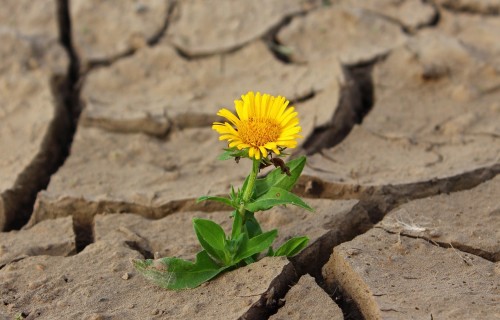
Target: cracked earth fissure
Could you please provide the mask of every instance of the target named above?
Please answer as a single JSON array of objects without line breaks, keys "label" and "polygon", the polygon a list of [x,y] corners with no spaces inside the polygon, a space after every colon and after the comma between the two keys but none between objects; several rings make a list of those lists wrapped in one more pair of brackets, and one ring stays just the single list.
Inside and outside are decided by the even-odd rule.
[{"label": "cracked earth fissure", "polygon": [[444,8],[452,12],[463,13],[473,14],[480,15],[487,15],[496,16],[500,14],[500,6],[492,4],[490,5],[486,5],[486,7],[481,9],[477,8],[474,4],[469,4],[458,1],[448,1],[440,5]]},{"label": "cracked earth fissure", "polygon": [[[197,210],[201,205],[197,206],[194,199],[175,201],[170,202],[163,206],[157,207],[151,207],[139,205],[131,203],[116,201],[105,201],[96,203],[87,201],[82,199],[72,199],[67,199],[67,206],[53,206],[44,207],[44,211],[49,212],[54,217],[67,215],[68,210],[73,212],[73,218],[75,230],[75,237],[77,252],[81,252],[85,247],[94,242],[94,237],[93,228],[95,215],[105,212],[120,213],[132,213],[137,214],[149,219],[160,219],[165,217],[170,214]],[[228,208],[216,204],[212,206],[204,206],[207,212],[211,212]]]},{"label": "cracked earth fissure", "polygon": [[[460,251],[460,253],[473,255],[484,259],[494,263],[500,261],[500,258],[498,254],[479,249],[480,248],[474,248],[461,243],[455,242],[449,242],[437,241],[425,236],[416,236],[408,234],[404,232],[398,232],[389,230],[381,226],[375,227],[381,229],[390,234],[398,234],[398,235],[413,239],[420,239],[425,240],[434,245],[441,248],[447,249],[451,248],[455,250]],[[461,257],[465,263],[469,263],[466,256]]]},{"label": "cracked earth fissure", "polygon": [[449,177],[439,178],[435,178],[431,180],[397,185],[366,186],[328,182],[314,176],[302,175],[294,189],[294,192],[306,198],[319,198],[336,200],[345,199],[375,199],[378,197],[387,197],[399,201],[409,201],[428,197],[439,194],[462,191],[471,189],[493,178],[500,173],[500,164],[497,163],[490,166],[476,169]]},{"label": "cracked earth fissure", "polygon": [[[130,47],[126,50],[122,52],[118,53],[113,56],[100,59],[92,59],[86,62],[85,70],[81,70],[86,73],[87,73],[97,68],[104,67],[108,67],[120,60],[127,58],[135,54],[139,48]],[[146,46],[152,47],[158,44],[162,38],[166,33],[170,24],[172,17],[176,9],[178,4],[177,0],[169,0],[168,4],[163,25],[161,27],[156,33],[146,40]]]},{"label": "cracked earth fissure", "polygon": [[300,277],[295,269],[293,264],[288,264],[283,270],[280,275],[273,280],[264,294],[262,294],[259,300],[251,306],[249,310],[238,319],[243,320],[256,320],[267,319],[272,315],[276,313],[283,304],[282,300],[290,289],[292,285],[298,281]]},{"label": "cracked earth fissure", "polygon": [[405,34],[411,35],[415,35],[419,30],[436,26],[440,20],[440,15],[439,10],[436,4],[431,1],[422,0],[423,3],[427,3],[431,5],[434,11],[432,17],[430,17],[428,21],[424,21],[419,24],[412,27],[405,26],[403,22],[396,18],[391,17],[373,10],[365,9],[372,14],[391,23],[398,25]]},{"label": "cracked earth fissure", "polygon": [[[62,80],[60,86],[62,87],[57,91],[58,101],[61,106],[61,111],[67,119],[68,124],[61,136],[66,138],[61,145],[62,152],[60,162],[51,174],[55,173],[69,155],[70,150],[74,135],[76,131],[78,120],[82,110],[82,104],[80,98],[80,91],[84,78],[80,73],[81,66],[80,59],[74,47],[72,35],[72,23],[70,13],[70,5],[69,0],[57,0],[57,17],[60,42],[65,49],[70,59],[70,61],[66,76]],[[83,230],[77,220],[73,216],[73,227],[75,235],[75,243],[78,243],[80,234],[88,234],[88,230]],[[76,246],[77,250],[78,253],[78,246]]]},{"label": "cracked earth fissure", "polygon": [[265,34],[261,38],[266,44],[268,48],[275,58],[282,62],[286,64],[293,63],[290,57],[290,53],[288,48],[281,43],[278,39],[278,33],[284,28],[290,24],[294,17],[301,16],[305,15],[305,13],[301,13],[299,14],[291,15],[283,18],[282,21],[272,28]]},{"label": "cracked earth fissure", "polygon": [[71,25],[68,10],[68,1],[57,0],[57,15],[60,42],[67,52],[70,61],[66,75],[52,74],[50,80],[50,86],[55,110],[53,119],[42,142],[41,150],[16,180],[14,186],[2,200],[4,204],[6,221],[4,227],[5,231],[20,229],[27,223],[31,216],[37,195],[40,190],[46,189],[51,177],[64,162],[68,155],[80,110],[78,85],[79,79],[79,60],[71,43]]},{"label": "cracked earth fissure", "polygon": [[24,226],[30,218],[32,213],[37,194],[41,190],[46,188],[50,180],[51,175],[61,166],[68,153],[69,142],[66,134],[69,130],[71,126],[70,118],[65,109],[58,92],[64,89],[63,75],[52,75],[51,80],[51,89],[55,102],[54,108],[56,109],[55,115],[42,142],[41,149],[32,161],[23,171],[16,180],[13,187],[5,193],[2,199],[5,219],[5,223],[3,227],[4,231],[17,230]]},{"label": "cracked earth fissure", "polygon": [[345,66],[343,70],[346,81],[341,89],[339,104],[330,122],[326,126],[315,128],[312,134],[304,142],[303,149],[299,153],[304,152],[307,156],[319,152],[324,148],[330,148],[337,145],[345,139],[356,124],[360,124],[371,109],[374,103],[374,90],[371,72],[373,67],[373,63],[363,64],[365,65],[353,66]]},{"label": "cracked earth fissure", "polygon": [[[369,230],[375,224],[382,219],[384,214],[383,210],[388,212],[392,209],[381,203],[366,201],[362,201],[353,207],[343,220],[335,224],[342,225],[342,228],[333,228],[318,239],[297,255],[290,259],[294,272],[288,271],[275,280],[282,284],[281,291],[274,292],[273,298],[270,301],[269,296],[263,295],[258,305],[258,309],[250,309],[242,319],[267,319],[278,311],[286,303],[280,303],[280,299],[283,299],[288,292],[297,282],[301,276],[308,274],[314,277],[317,283],[332,299],[341,309],[345,319],[362,319],[361,314],[355,303],[347,296],[343,295],[340,288],[336,288],[332,289],[327,287],[321,272],[322,267],[326,264],[334,247],[343,243],[351,240],[355,237]],[[272,288],[273,284],[269,287]]]},{"label": "cracked earth fissure", "polygon": [[329,260],[334,247],[351,240],[357,236],[366,232],[384,216],[392,208],[388,207],[385,203],[369,201],[362,201],[353,207],[349,214],[345,215],[345,219],[335,224],[343,227],[334,227],[301,252],[291,260],[299,276],[308,274],[314,277],[317,283],[332,299],[339,307],[342,311],[345,319],[363,319],[357,306],[351,298],[344,294],[339,286],[332,288],[327,286],[322,274],[322,268]]}]

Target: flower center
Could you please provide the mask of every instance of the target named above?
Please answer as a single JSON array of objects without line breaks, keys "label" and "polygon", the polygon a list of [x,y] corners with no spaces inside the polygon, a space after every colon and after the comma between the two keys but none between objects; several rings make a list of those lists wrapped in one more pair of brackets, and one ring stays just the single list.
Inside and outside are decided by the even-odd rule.
[{"label": "flower center", "polygon": [[238,131],[241,138],[244,143],[249,144],[256,147],[260,146],[264,146],[267,142],[276,142],[281,134],[281,126],[276,120],[267,118],[250,118],[247,120],[242,122],[238,127]]}]

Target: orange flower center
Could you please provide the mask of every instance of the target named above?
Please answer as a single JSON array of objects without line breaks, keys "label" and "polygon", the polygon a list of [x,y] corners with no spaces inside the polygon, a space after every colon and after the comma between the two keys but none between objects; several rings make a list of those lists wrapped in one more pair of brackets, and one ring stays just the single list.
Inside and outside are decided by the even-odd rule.
[{"label": "orange flower center", "polygon": [[263,146],[267,143],[272,142],[276,142],[280,135],[282,130],[280,124],[276,120],[267,118],[250,118],[247,120],[242,122],[238,127],[238,132],[240,136],[242,141],[247,144],[258,147],[259,146]]}]

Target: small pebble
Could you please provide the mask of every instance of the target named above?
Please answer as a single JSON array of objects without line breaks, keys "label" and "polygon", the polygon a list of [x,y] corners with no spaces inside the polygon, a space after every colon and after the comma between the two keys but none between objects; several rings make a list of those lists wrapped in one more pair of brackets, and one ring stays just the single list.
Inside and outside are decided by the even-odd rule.
[{"label": "small pebble", "polygon": [[127,272],[123,274],[122,277],[123,280],[128,280],[130,277],[129,272],[128,274]]}]

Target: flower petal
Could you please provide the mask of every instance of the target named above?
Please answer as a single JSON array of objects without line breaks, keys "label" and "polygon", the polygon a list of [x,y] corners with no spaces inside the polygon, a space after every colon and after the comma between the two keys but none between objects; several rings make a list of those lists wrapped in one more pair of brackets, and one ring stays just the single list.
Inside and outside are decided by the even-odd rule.
[{"label": "flower petal", "polygon": [[255,154],[255,149],[252,147],[250,147],[249,150],[249,157],[254,158]]},{"label": "flower petal", "polygon": [[275,116],[275,119],[280,119],[285,111],[289,103],[290,102],[283,97],[279,97],[281,98],[281,103],[278,111]]},{"label": "flower petal", "polygon": [[280,137],[284,136],[288,136],[296,134],[300,132],[301,132],[301,127],[292,127],[294,128],[289,128],[285,130],[283,130],[280,136]]},{"label": "flower petal", "polygon": [[261,116],[265,118],[268,118],[269,109],[270,95],[269,94],[265,94],[262,96],[261,109]]},{"label": "flower petal", "polygon": [[284,147],[295,148],[297,145],[297,141],[295,140],[280,140],[276,143],[280,146]]},{"label": "flower petal", "polygon": [[261,158],[261,154],[259,150],[257,148],[257,151],[255,153],[255,158],[256,160],[260,160]]},{"label": "flower petal", "polygon": [[239,119],[243,121],[248,119],[248,108],[245,108],[244,106],[244,102],[241,100],[235,100],[234,102],[236,111]]},{"label": "flower petal", "polygon": [[277,149],[277,145],[276,142],[271,142],[267,143],[263,146],[266,148],[273,151],[274,153],[279,155],[280,153],[278,147]]},{"label": "flower petal", "polygon": [[232,112],[227,109],[223,108],[222,110],[221,108],[217,114],[217,115],[221,116],[227,119],[232,122],[235,126],[238,126],[241,122]]},{"label": "flower petal", "polygon": [[255,117],[260,118],[262,113],[261,104],[261,93],[259,92],[257,92],[255,96],[255,102],[254,100],[255,106],[254,110],[255,114]]},{"label": "flower petal", "polygon": [[263,159],[264,158],[267,158],[268,154],[268,153],[265,147],[261,146],[259,146],[259,149],[262,154]]},{"label": "flower petal", "polygon": [[285,125],[295,117],[297,117],[298,113],[296,112],[294,112],[290,114],[281,121],[280,124],[282,127],[287,126]]}]

